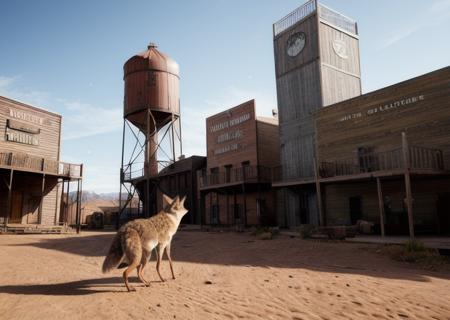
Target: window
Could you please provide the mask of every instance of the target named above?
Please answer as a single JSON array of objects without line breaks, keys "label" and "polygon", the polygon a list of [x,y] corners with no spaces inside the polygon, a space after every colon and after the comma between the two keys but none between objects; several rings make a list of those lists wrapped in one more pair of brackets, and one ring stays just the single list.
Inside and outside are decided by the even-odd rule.
[{"label": "window", "polygon": [[371,147],[358,147],[358,160],[361,173],[362,172],[371,172],[375,170],[376,169],[375,162],[375,158],[373,152],[373,148]]},{"label": "window", "polygon": [[225,165],[225,181],[226,183],[231,182],[231,173],[232,165]]},{"label": "window", "polygon": [[210,207],[210,220],[212,225],[216,225],[219,224],[219,205],[215,204]]},{"label": "window", "polygon": [[210,171],[211,175],[210,176],[210,184],[218,184],[219,182],[219,168],[217,167],[213,167],[215,168],[211,168]]}]

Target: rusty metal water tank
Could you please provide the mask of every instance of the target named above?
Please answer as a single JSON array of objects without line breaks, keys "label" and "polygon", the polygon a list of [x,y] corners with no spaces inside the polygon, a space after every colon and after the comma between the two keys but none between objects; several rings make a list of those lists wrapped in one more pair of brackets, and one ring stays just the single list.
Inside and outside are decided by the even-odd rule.
[{"label": "rusty metal water tank", "polygon": [[163,53],[159,51],[154,43],[150,43],[147,50],[136,55],[129,59],[124,65],[124,80],[125,84],[124,107],[124,116],[142,131],[146,133],[146,110],[150,108],[157,130],[169,122],[172,115],[179,116],[180,111],[179,96],[179,66],[175,61]]}]

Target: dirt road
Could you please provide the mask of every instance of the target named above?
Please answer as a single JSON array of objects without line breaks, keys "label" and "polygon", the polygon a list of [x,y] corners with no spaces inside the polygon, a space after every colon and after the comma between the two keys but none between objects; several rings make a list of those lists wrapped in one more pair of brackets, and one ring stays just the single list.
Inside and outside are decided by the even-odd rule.
[{"label": "dirt road", "polygon": [[368,245],[310,241],[280,237],[273,240],[257,240],[248,234],[184,231],[177,234],[172,246],[172,253],[177,280],[171,280],[168,262],[163,260],[162,273],[168,280],[163,283],[159,281],[152,261],[145,270],[146,277],[152,281],[151,287],[146,288],[133,276],[132,281],[138,292],[125,292],[120,270],[104,276],[99,270],[114,233],[85,232],[80,235],[0,235],[0,319],[248,319],[450,319],[450,274],[444,271],[436,272],[420,270],[408,264],[395,262],[386,257],[366,250]]}]

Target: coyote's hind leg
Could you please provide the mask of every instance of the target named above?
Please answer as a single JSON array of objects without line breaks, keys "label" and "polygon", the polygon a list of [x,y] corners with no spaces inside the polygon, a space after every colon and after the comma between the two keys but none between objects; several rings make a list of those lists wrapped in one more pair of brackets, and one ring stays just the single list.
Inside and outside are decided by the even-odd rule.
[{"label": "coyote's hind leg", "polygon": [[129,264],[128,268],[123,272],[124,281],[128,291],[135,291],[135,289],[129,284],[128,279],[129,274],[136,268],[141,264],[142,252],[142,248],[140,238],[137,232],[132,229],[126,236],[123,245],[125,254],[128,260]]},{"label": "coyote's hind leg", "polygon": [[151,256],[152,251],[147,251],[144,249],[142,254],[141,263],[137,268],[137,270],[138,278],[143,282],[146,287],[150,286],[150,282],[144,278],[143,271]]}]

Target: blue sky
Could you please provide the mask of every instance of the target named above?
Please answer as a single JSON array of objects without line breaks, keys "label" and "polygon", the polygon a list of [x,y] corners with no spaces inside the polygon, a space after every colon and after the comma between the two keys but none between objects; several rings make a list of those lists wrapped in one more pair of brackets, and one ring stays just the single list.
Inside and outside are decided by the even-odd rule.
[{"label": "blue sky", "polygon": [[[258,0],[126,1],[35,1],[0,1],[0,94],[62,114],[63,122],[62,161],[85,164],[84,189],[100,192],[119,191],[118,176],[121,158],[123,82],[123,63],[134,54],[144,50],[150,41],[156,42],[160,50],[171,56],[179,63],[181,71],[181,99],[183,150],[186,155],[205,155],[205,117],[255,97],[258,115],[269,115],[271,110],[276,107],[276,94],[273,57],[272,24],[303,3],[303,0]],[[377,0],[323,0],[324,4],[356,20],[359,28],[363,92],[368,92],[449,65],[450,59],[450,0]]]}]

